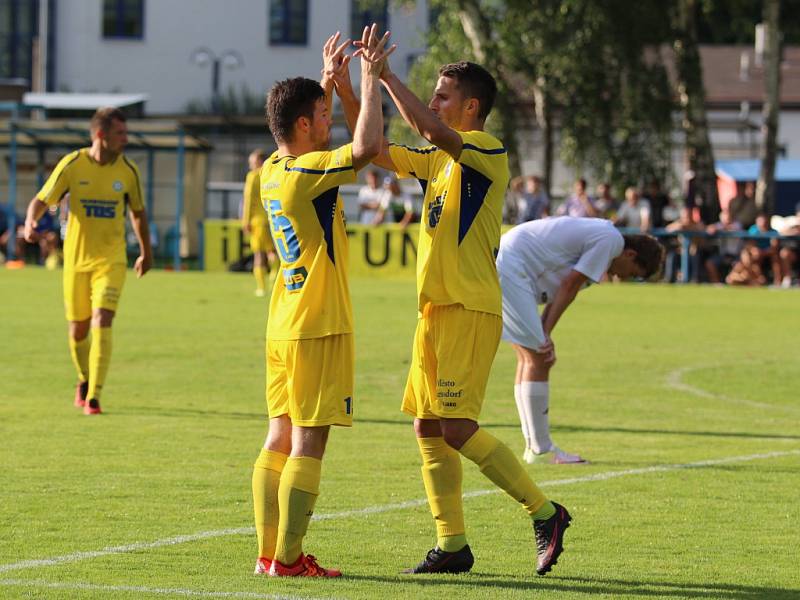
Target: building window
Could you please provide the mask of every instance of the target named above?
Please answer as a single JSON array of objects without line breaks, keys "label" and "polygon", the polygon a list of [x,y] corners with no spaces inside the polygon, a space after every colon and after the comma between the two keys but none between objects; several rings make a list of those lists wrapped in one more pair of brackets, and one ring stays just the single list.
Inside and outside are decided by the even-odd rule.
[{"label": "building window", "polygon": [[32,58],[34,41],[38,34],[38,0],[0,0],[0,78],[7,78],[11,79],[20,78],[31,82],[33,69]]},{"label": "building window", "polygon": [[382,35],[388,28],[388,0],[351,0],[351,37],[354,39],[361,39],[364,27],[373,23],[377,23],[379,35]]},{"label": "building window", "polygon": [[127,38],[139,39],[143,38],[144,22],[144,0],[103,0],[103,38]]},{"label": "building window", "polygon": [[308,34],[308,0],[270,0],[269,17],[269,41],[271,45],[306,45]]}]

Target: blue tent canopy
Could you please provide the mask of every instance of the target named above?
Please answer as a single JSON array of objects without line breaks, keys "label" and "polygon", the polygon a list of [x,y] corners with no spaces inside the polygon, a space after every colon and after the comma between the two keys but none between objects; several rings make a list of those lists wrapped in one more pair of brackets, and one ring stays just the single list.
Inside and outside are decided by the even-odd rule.
[{"label": "blue tent canopy", "polygon": [[[775,214],[782,215],[794,214],[797,206],[800,202],[800,159],[778,159],[775,174],[776,185]],[[738,182],[757,181],[761,165],[759,159],[716,160],[716,174],[720,177],[726,177]]]}]

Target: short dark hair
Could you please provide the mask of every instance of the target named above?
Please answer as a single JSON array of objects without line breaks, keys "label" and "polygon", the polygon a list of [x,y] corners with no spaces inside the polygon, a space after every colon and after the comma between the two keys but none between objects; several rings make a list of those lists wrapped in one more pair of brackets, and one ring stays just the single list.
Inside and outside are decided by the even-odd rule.
[{"label": "short dark hair", "polygon": [[481,120],[485,120],[493,107],[497,93],[497,85],[493,76],[481,66],[472,62],[460,61],[461,62],[447,64],[440,67],[439,76],[449,77],[456,80],[459,88],[467,98],[476,98],[479,103],[479,109],[478,116]]},{"label": "short dark hair", "polygon": [[266,105],[266,115],[269,128],[277,143],[286,143],[292,141],[295,123],[300,116],[312,119],[316,102],[325,96],[325,92],[317,81],[302,77],[296,77],[277,82],[268,93]]},{"label": "short dark hair", "polygon": [[124,123],[127,119],[123,111],[116,107],[101,107],[96,110],[90,121],[90,131],[93,133],[97,131],[107,132],[111,127],[113,121],[116,120],[120,121]]},{"label": "short dark hair", "polygon": [[633,249],[636,253],[635,263],[644,270],[644,279],[650,279],[657,275],[661,272],[664,261],[665,250],[655,237],[643,234],[633,234],[629,235],[624,235],[624,249]]}]

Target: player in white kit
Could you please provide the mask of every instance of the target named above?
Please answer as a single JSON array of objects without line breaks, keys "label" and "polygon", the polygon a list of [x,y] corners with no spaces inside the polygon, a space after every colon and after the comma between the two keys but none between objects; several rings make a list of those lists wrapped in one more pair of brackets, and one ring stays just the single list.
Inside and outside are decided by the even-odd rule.
[{"label": "player in white kit", "polygon": [[[562,464],[587,462],[582,458],[559,449],[551,440],[549,428],[549,373],[556,360],[555,346],[551,338],[552,330],[580,290],[594,282],[599,282],[606,273],[624,280],[635,278],[648,279],[660,271],[664,253],[663,247],[650,235],[621,235],[609,220],[591,218],[557,217],[528,222],[518,225],[502,236],[496,263],[502,290],[503,331],[502,338],[513,345],[517,354],[517,367],[515,381],[515,398],[526,443],[524,458],[528,463],[543,462]],[[540,304],[545,306],[540,316],[538,309]]]}]

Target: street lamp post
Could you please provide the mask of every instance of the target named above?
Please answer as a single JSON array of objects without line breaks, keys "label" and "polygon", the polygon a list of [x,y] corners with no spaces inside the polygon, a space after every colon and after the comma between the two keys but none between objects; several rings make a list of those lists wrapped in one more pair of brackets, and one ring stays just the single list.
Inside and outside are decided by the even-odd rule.
[{"label": "street lamp post", "polygon": [[222,65],[230,70],[244,67],[244,61],[240,53],[234,50],[226,50],[217,55],[210,49],[206,47],[199,47],[193,51],[190,57],[190,62],[198,66],[203,67],[207,65],[211,65],[212,77],[212,111],[217,115],[220,111],[220,69]]}]

